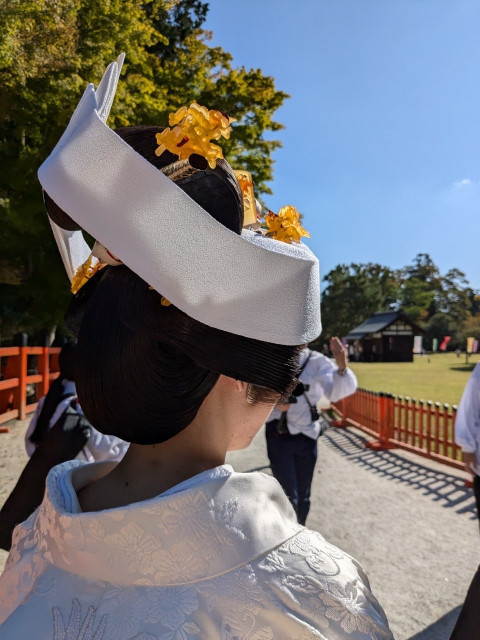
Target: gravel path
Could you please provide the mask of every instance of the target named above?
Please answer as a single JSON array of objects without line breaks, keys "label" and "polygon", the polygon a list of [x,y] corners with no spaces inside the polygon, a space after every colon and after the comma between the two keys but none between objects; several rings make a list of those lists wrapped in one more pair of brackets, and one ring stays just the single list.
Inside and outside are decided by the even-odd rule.
[{"label": "gravel path", "polygon": [[[331,429],[320,439],[319,458],[313,484],[313,503],[307,526],[321,532],[324,537],[358,559],[364,566],[371,581],[372,589],[386,611],[396,640],[448,640],[470,581],[480,560],[480,538],[472,491],[464,487],[465,474],[400,450],[377,452],[365,448],[366,437],[359,429]],[[0,504],[4,500],[13,486],[26,460],[23,445],[23,437],[28,421],[11,423],[11,434],[0,434]],[[259,469],[269,472],[263,429],[247,450],[230,454],[228,461],[239,471]],[[0,551],[0,570],[7,555]]]}]

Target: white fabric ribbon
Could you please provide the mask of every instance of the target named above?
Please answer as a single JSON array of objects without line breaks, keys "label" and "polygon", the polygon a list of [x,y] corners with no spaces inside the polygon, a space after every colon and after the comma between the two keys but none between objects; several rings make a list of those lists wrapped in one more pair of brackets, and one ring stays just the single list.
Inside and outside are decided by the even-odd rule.
[{"label": "white fabric ribbon", "polygon": [[[282,243],[246,230],[239,236],[219,223],[174,183],[135,151],[105,124],[112,103],[123,58],[110,65],[96,92],[89,84],[64,134],[51,154],[39,169],[38,176],[44,190],[76,222],[158,292],[191,317],[210,326],[239,335],[280,344],[295,345],[311,341],[320,334],[320,288],[318,260],[305,245]],[[61,231],[64,244],[63,258],[70,276],[79,250],[78,232]]]}]

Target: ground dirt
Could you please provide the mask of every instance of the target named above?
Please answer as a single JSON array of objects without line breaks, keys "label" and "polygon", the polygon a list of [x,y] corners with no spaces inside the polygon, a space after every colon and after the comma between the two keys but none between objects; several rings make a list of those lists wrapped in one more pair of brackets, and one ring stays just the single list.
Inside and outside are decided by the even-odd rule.
[{"label": "ground dirt", "polygon": [[[321,532],[324,537],[358,559],[363,565],[369,577],[372,589],[385,610],[396,640],[447,640],[456,620],[469,583],[480,560],[480,537],[472,490],[465,487],[463,473],[400,450],[374,451],[365,448],[366,437],[360,430],[330,428],[319,442],[319,458],[314,479],[312,506],[307,525]],[[11,433],[0,435],[0,505],[4,501],[15,483],[26,461],[23,442],[27,421],[10,423]],[[263,429],[247,450],[230,454],[228,460],[238,471],[261,470],[269,473]],[[6,558],[6,553],[0,551],[0,570]]]}]

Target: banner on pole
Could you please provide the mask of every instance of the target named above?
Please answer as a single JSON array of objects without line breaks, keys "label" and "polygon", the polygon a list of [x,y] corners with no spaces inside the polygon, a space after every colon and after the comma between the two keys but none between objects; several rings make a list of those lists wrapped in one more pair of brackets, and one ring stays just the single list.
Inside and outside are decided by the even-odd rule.
[{"label": "banner on pole", "polygon": [[422,347],[422,343],[423,337],[421,336],[414,336],[414,341],[413,350],[414,354],[422,354],[423,350]]},{"label": "banner on pole", "polygon": [[433,338],[432,341],[432,351],[435,352],[438,350],[438,338]]},{"label": "banner on pole", "polygon": [[475,339],[472,335],[472,337],[467,337],[467,353],[471,354],[472,353],[474,352],[474,345]]},{"label": "banner on pole", "polygon": [[444,336],[444,338],[439,348],[440,350],[445,351],[446,351],[448,343],[450,342],[451,338],[451,336]]}]

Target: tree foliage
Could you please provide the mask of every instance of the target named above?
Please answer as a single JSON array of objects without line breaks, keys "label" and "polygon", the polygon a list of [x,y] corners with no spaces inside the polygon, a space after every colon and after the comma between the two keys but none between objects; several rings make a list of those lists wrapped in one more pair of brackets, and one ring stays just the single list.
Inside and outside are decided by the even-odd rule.
[{"label": "tree foliage", "polygon": [[410,265],[398,270],[393,270],[377,264],[362,264],[338,265],[324,277],[325,287],[322,298],[322,316],[323,332],[319,344],[332,335],[344,336],[375,312],[402,309],[409,318],[424,329],[424,342],[429,349],[434,337],[441,338],[445,335],[452,335],[451,348],[464,347],[466,338],[471,335],[480,338],[480,301],[471,288],[464,274],[457,269],[452,269],[443,276],[428,254],[421,253],[417,255]]},{"label": "tree foliage", "polygon": [[323,328],[322,341],[334,335],[344,336],[353,328],[361,323],[375,311],[394,308],[398,298],[399,284],[397,274],[387,267],[375,263],[361,264],[354,264],[347,265],[343,264],[337,266],[323,278],[327,285],[322,296],[322,322]]},{"label": "tree foliage", "polygon": [[0,181],[0,331],[4,336],[17,330],[32,331],[47,329],[61,320],[69,295],[68,286],[43,208],[36,170],[58,140],[88,82],[98,82],[106,65],[122,51],[126,52],[126,61],[109,124],[113,127],[153,123],[166,124],[170,112],[191,101],[220,109],[237,119],[231,138],[223,147],[225,155],[234,166],[241,166],[252,171],[258,194],[270,192],[267,185],[273,175],[272,153],[281,143],[265,137],[265,133],[283,128],[272,116],[288,95],[275,89],[275,81],[257,69],[234,68],[230,53],[210,45],[211,34],[201,29],[209,6],[200,0],[145,0],[141,3],[130,0],[110,0],[106,2],[91,0],[0,0],[0,153],[2,169]]}]

